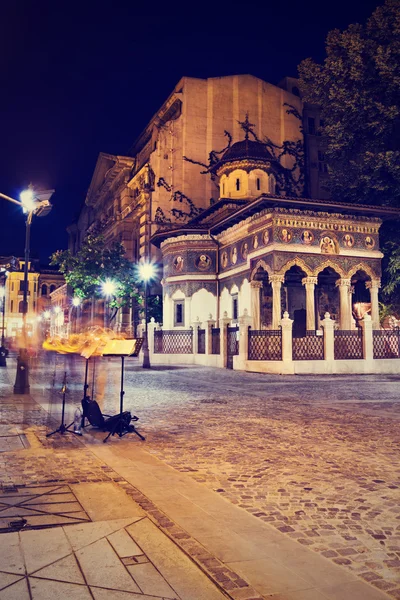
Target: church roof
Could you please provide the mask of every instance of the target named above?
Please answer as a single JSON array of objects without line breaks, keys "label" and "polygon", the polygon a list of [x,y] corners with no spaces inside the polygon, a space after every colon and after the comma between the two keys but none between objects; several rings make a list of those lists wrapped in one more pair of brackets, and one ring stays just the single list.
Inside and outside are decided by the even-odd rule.
[{"label": "church roof", "polygon": [[228,162],[247,159],[251,160],[271,162],[269,161],[276,161],[264,143],[247,139],[235,143],[228,149],[226,151],[219,162],[219,164],[224,164]]}]

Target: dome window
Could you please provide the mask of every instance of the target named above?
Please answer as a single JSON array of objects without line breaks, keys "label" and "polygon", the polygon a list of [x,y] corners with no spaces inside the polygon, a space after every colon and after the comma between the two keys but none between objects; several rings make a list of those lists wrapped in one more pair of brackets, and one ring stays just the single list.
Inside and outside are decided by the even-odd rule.
[{"label": "dome window", "polygon": [[257,178],[256,182],[257,184],[257,190],[261,190],[261,183],[260,178]]},{"label": "dome window", "polygon": [[236,190],[239,191],[240,191],[240,179],[238,178],[236,178]]}]

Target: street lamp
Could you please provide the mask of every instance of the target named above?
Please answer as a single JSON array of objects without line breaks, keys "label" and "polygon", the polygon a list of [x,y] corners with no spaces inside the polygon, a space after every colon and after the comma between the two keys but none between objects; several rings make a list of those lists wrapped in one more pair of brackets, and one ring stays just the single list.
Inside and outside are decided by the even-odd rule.
[{"label": "street lamp", "polygon": [[139,265],[139,271],[140,277],[144,283],[144,295],[145,329],[143,339],[143,368],[151,368],[149,352],[148,337],[148,283],[154,278],[155,274],[155,268],[152,262],[144,262]]},{"label": "street lamp", "polygon": [[111,279],[107,279],[101,284],[103,294],[106,299],[106,304],[104,313],[105,315],[105,327],[109,327],[110,324],[109,319],[109,303],[110,299],[115,293],[117,289],[117,283]]},{"label": "street lamp", "polygon": [[1,301],[2,323],[2,329],[0,351],[0,367],[6,367],[7,365],[6,360],[8,352],[5,346],[5,313],[6,291],[6,283],[8,272],[4,269],[0,269],[0,295]]},{"label": "street lamp", "polygon": [[23,319],[22,328],[22,343],[17,360],[17,370],[14,391],[15,394],[28,394],[30,390],[29,381],[29,369],[27,353],[27,341],[26,318],[28,307],[27,296],[28,298],[28,269],[30,249],[30,229],[33,216],[45,216],[51,211],[52,207],[49,200],[54,190],[43,192],[35,192],[31,186],[20,194],[20,204],[26,216],[26,228],[25,245],[24,268],[23,303],[23,311],[22,315]]}]

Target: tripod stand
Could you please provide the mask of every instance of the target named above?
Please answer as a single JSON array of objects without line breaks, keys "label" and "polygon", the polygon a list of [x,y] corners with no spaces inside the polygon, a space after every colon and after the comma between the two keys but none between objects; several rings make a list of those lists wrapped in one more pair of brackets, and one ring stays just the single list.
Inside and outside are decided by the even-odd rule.
[{"label": "tripod stand", "polygon": [[115,418],[115,423],[103,442],[106,442],[111,435],[113,436],[116,434],[120,437],[122,437],[128,433],[135,433],[140,439],[144,441],[145,437],[140,434],[133,425],[130,424],[130,421],[137,421],[139,417],[133,416],[129,413],[124,412],[123,407],[123,400],[125,392],[124,389],[124,365],[125,355],[121,355],[121,374],[120,397],[120,413]]},{"label": "tripod stand", "polygon": [[64,421],[65,415],[66,391],[67,393],[67,374],[65,370],[63,381],[63,385],[61,390],[63,395],[62,398],[62,409],[61,424],[57,429],[46,435],[46,437],[49,437],[56,433],[60,433],[62,434],[67,433],[71,433],[77,435],[82,435],[81,432],[76,432],[69,429],[75,424],[73,420],[69,425],[65,425]]}]

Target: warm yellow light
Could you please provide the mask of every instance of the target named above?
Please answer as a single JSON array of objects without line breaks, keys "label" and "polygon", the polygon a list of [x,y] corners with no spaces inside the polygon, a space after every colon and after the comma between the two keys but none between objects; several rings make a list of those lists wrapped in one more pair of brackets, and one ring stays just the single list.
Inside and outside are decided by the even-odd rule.
[{"label": "warm yellow light", "polygon": [[102,290],[104,295],[106,296],[110,296],[114,294],[117,288],[117,286],[115,282],[109,279],[106,280],[106,281],[102,283]]},{"label": "warm yellow light", "polygon": [[44,318],[49,319],[50,319],[51,315],[50,311],[48,310],[46,310],[43,314]]},{"label": "warm yellow light", "polygon": [[141,279],[145,281],[149,281],[151,279],[155,276],[155,269],[153,264],[151,263],[141,263],[139,266],[139,271]]},{"label": "warm yellow light", "polygon": [[75,297],[72,299],[72,303],[74,307],[78,307],[80,305],[81,301],[79,297]]},{"label": "warm yellow light", "polygon": [[23,191],[22,191],[20,195],[20,199],[24,210],[26,212],[30,212],[36,209],[36,204],[33,191],[32,189],[28,189]]},{"label": "warm yellow light", "polygon": [[59,312],[60,314],[61,308],[60,306],[59,306],[55,306],[54,308],[54,312],[58,314]]}]

